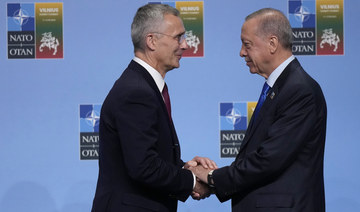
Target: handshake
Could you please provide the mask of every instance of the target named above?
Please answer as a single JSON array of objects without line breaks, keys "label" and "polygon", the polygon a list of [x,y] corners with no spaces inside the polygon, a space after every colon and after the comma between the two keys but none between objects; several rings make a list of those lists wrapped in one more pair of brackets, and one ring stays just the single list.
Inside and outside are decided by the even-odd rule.
[{"label": "handshake", "polygon": [[218,168],[215,162],[205,157],[200,157],[196,156],[191,160],[187,162],[184,166],[184,168],[190,170],[196,177],[196,182],[195,186],[191,195],[193,199],[198,200],[204,199],[208,197],[212,194],[214,193],[214,188],[213,188],[209,186],[208,177],[209,172]]}]

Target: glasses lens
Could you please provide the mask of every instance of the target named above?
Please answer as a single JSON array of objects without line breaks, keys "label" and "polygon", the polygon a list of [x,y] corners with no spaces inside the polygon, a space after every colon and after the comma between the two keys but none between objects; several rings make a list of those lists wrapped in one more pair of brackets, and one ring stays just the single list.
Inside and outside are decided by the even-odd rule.
[{"label": "glasses lens", "polygon": [[186,39],[186,35],[184,34],[179,37],[179,42],[180,44],[184,42]]}]

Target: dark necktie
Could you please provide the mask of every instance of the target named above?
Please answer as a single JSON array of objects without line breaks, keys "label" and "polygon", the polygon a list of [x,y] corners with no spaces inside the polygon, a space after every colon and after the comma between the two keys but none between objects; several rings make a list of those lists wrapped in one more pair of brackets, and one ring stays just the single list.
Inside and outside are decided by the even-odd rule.
[{"label": "dark necktie", "polygon": [[269,86],[265,81],[263,88],[259,99],[256,106],[254,114],[255,116],[254,118],[256,119],[259,112],[267,96],[268,90],[269,92]]},{"label": "dark necktie", "polygon": [[172,119],[171,116],[171,108],[170,99],[167,86],[166,84],[166,82],[162,91],[162,93],[164,100],[168,113],[170,120]]}]

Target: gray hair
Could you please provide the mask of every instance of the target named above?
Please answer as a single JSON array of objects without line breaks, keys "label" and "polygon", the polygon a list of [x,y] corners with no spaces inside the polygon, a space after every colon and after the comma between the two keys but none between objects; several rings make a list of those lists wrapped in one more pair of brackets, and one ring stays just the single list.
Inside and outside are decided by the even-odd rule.
[{"label": "gray hair", "polygon": [[164,4],[148,4],[139,8],[133,20],[131,27],[131,36],[134,47],[134,51],[141,50],[145,50],[145,38],[148,33],[153,32],[158,32],[163,22],[164,15],[168,14],[173,15],[179,17],[179,11],[171,6]]},{"label": "gray hair", "polygon": [[263,36],[267,36],[272,35],[278,37],[280,43],[284,48],[289,49],[291,50],[293,38],[292,35],[292,29],[288,20],[286,16],[280,11],[276,9],[270,8],[263,8],[249,15],[245,18],[245,22],[246,21],[253,18],[259,18],[259,25],[257,33],[259,37]]}]

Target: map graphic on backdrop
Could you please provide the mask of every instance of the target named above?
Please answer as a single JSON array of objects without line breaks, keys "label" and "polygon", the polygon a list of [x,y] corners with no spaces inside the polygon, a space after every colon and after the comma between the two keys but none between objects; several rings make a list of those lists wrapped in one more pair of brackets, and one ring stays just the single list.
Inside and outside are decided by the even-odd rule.
[{"label": "map graphic on backdrop", "polygon": [[53,58],[51,59],[59,58],[63,58],[63,7],[63,3],[7,3],[7,18],[8,36],[7,40],[8,48],[8,59],[28,59]]},{"label": "map graphic on backdrop", "polygon": [[181,18],[184,24],[186,31],[186,41],[189,47],[190,48],[183,53],[183,57],[204,57],[204,41],[203,18],[203,1],[179,1],[173,2],[163,1],[161,2],[148,2],[154,4],[167,4],[179,10]]},{"label": "map graphic on backdrop", "polygon": [[289,20],[293,30],[293,38],[294,38],[292,50],[294,55],[344,55],[344,49],[343,0],[289,0],[288,5]]},{"label": "map graphic on backdrop", "polygon": [[101,104],[82,104],[79,106],[80,114],[80,121],[79,119],[80,125],[80,160],[98,159],[99,141],[99,124],[100,118]]},{"label": "map graphic on backdrop", "polygon": [[220,104],[220,157],[225,158],[236,157],[239,151],[242,142],[245,136],[245,133],[249,124],[251,117],[256,106],[257,102],[225,102]]}]

